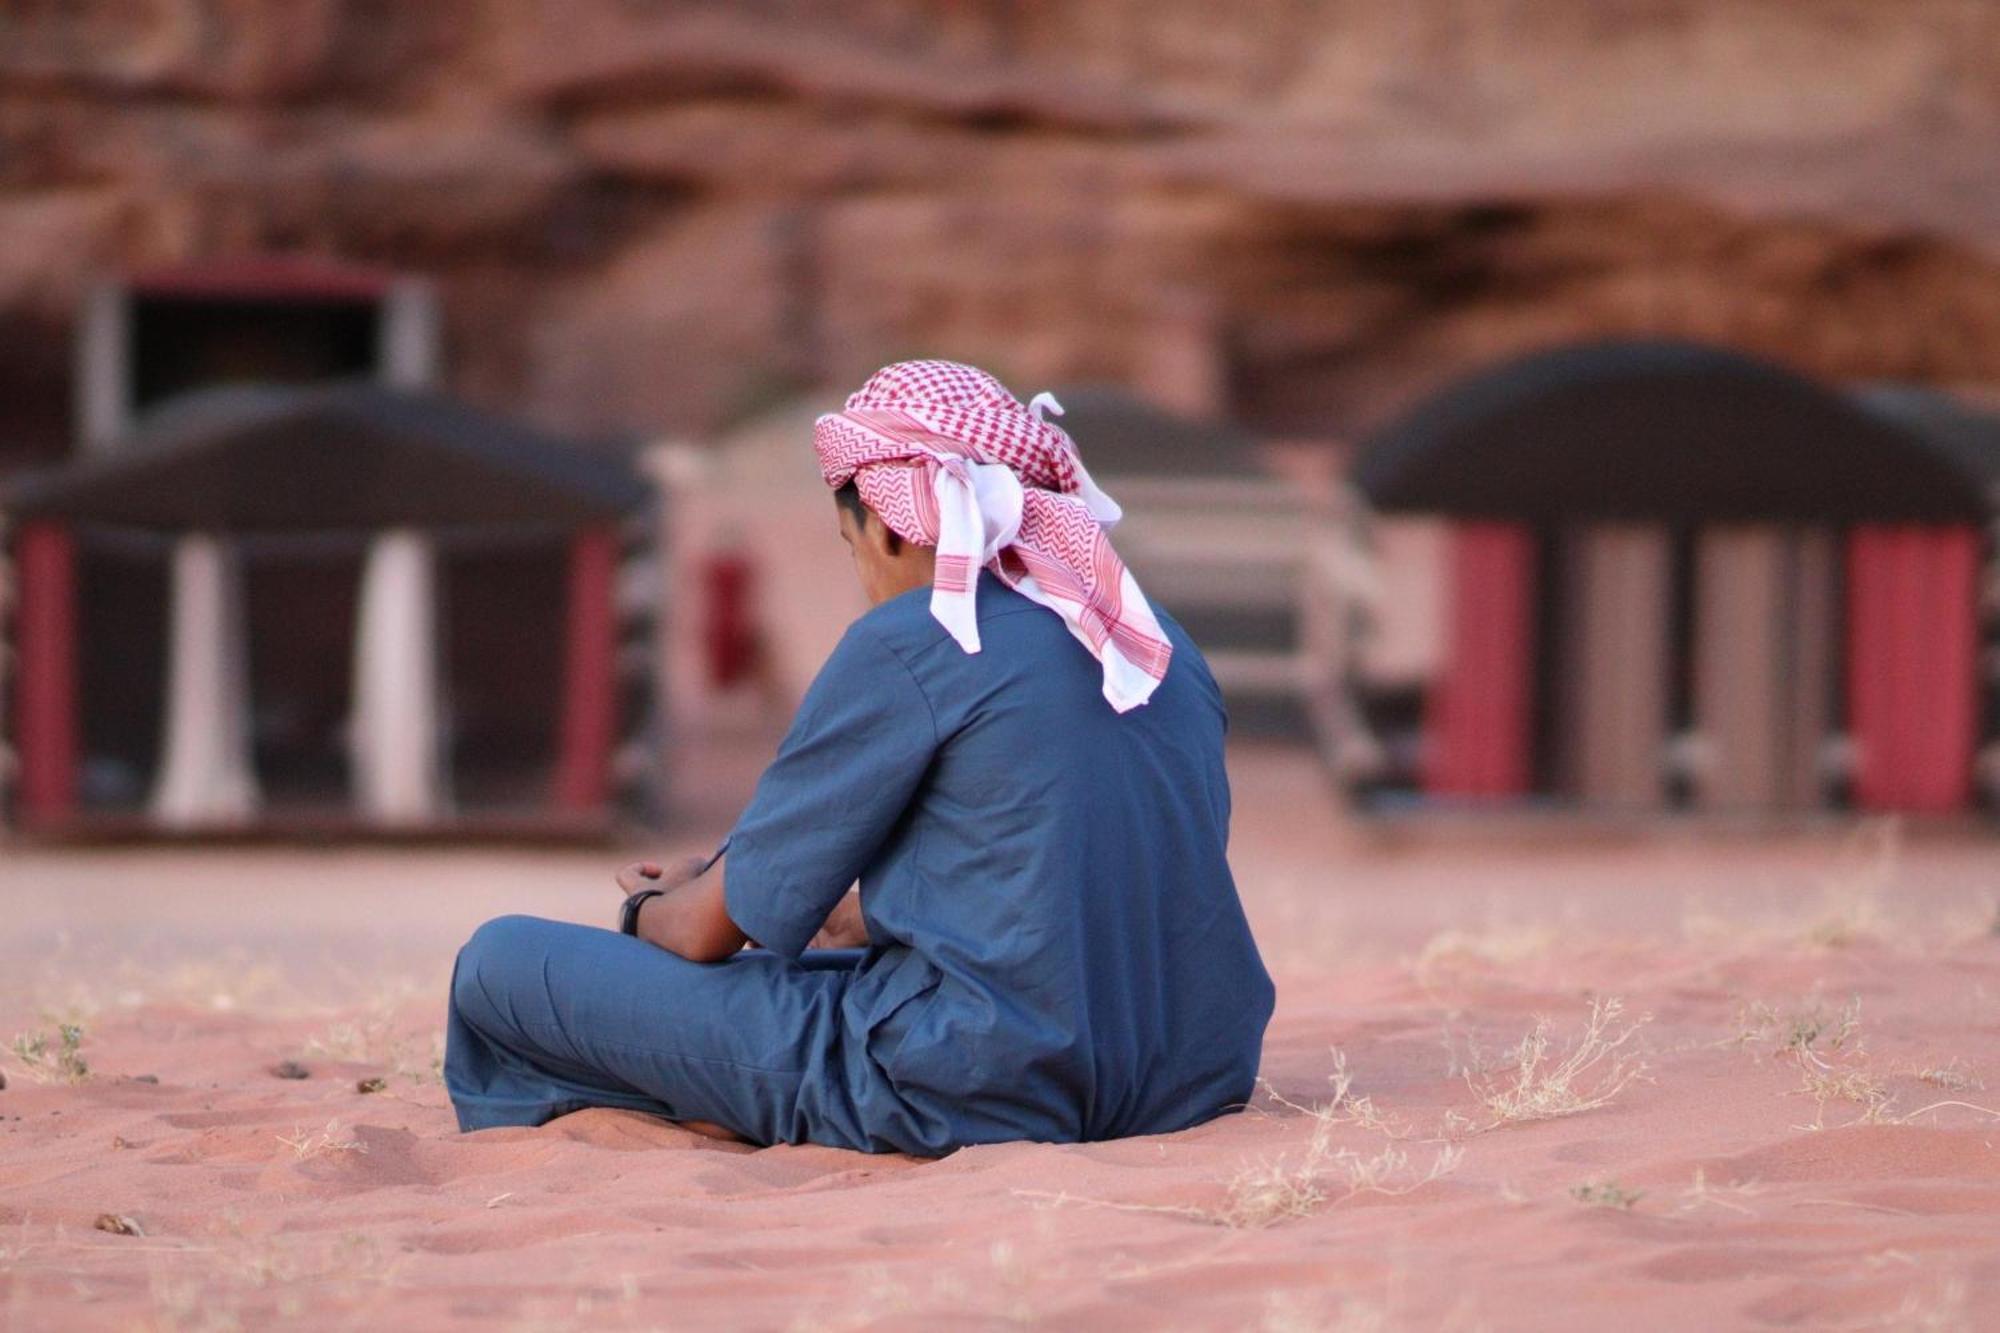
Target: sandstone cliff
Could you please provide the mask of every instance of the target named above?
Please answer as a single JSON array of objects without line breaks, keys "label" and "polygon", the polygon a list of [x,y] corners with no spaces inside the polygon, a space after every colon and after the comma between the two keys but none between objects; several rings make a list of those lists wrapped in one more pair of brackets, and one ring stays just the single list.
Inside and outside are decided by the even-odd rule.
[{"label": "sandstone cliff", "polygon": [[1428,385],[1493,356],[1590,333],[1672,333],[1720,339],[1835,377],[2000,380],[2000,7],[1982,0],[1330,0],[851,0],[844,4],[670,0],[14,0],[0,12],[0,383],[11,458],[59,454],[67,433],[68,333],[79,292],[95,270],[273,249],[334,255],[434,274],[443,287],[452,385],[476,401],[573,431],[704,432],[804,384],[846,383],[888,357],[920,351],[982,359],[1029,390],[1059,379],[1118,378],[1188,408],[1228,411],[1273,434],[1336,438],[1362,428]]}]

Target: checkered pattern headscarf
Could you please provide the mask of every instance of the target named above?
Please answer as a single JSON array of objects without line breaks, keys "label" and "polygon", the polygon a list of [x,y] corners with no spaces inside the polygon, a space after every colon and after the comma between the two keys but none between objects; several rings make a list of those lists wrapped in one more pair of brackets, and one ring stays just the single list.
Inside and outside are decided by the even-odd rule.
[{"label": "checkered pattern headscarf", "polygon": [[993,377],[973,367],[945,361],[909,361],[877,371],[839,410],[815,422],[814,445],[825,481],[836,489],[853,479],[864,502],[898,537],[938,550],[930,611],[968,654],[980,651],[974,601],[978,570],[985,566],[1017,591],[1060,615],[1073,635],[1103,664],[1103,694],[1119,713],[1144,704],[1167,670],[1172,650],[1145,597],[1105,535],[1122,512],[1091,480],[1070,437],[1043,416],[1063,409],[1045,392],[1026,407]]}]

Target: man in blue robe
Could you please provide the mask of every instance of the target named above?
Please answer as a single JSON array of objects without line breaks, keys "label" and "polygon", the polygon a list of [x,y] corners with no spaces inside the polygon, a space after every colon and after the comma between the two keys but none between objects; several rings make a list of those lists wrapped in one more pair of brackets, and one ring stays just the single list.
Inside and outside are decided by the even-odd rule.
[{"label": "man in blue robe", "polygon": [[1230,807],[1223,757],[1225,710],[1207,663],[1177,624],[1150,606],[1103,536],[1118,510],[1091,482],[1043,395],[1026,408],[987,374],[950,362],[888,366],[814,432],[840,530],[873,608],[853,624],[812,684],[773,764],[717,857],[668,875],[647,863],[620,872],[627,899],[622,932],[514,916],[488,922],[461,951],[453,979],[444,1076],[463,1129],[534,1124],[588,1106],[628,1107],[758,1143],[804,1142],[931,1155],[1002,1140],[1076,1141],[1179,1130],[1249,1099],[1274,996],[1224,858]]}]

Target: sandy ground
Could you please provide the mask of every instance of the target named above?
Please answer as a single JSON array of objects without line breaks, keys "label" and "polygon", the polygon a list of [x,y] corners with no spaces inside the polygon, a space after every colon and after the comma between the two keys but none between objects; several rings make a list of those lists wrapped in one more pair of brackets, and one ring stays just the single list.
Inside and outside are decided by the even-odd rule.
[{"label": "sandy ground", "polygon": [[[1466,832],[1425,841],[1364,836],[1334,817],[1312,761],[1291,750],[1238,751],[1235,864],[1281,997],[1263,1063],[1269,1089],[1250,1110],[1177,1135],[1089,1145],[1003,1145],[930,1160],[718,1144],[644,1117],[591,1111],[540,1129],[456,1136],[434,1066],[450,951],[482,918],[508,910],[601,921],[615,902],[606,854],[499,851],[0,851],[0,1036],[30,1041],[0,1060],[0,1327],[26,1329],[430,1328],[534,1329],[972,1327],[1315,1329],[2000,1328],[2000,852],[1993,843],[1851,830],[1773,840],[1682,830],[1629,839]],[[61,1023],[75,1024],[86,1078],[66,1078]],[[106,1214],[138,1234],[94,1229]]]}]

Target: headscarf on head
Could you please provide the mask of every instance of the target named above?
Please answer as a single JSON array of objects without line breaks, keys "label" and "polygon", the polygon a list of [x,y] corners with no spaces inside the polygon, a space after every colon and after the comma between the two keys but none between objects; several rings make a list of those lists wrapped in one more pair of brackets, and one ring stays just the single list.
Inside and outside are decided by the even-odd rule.
[{"label": "headscarf on head", "polygon": [[937,549],[930,611],[968,654],[981,650],[974,603],[979,568],[988,568],[1012,588],[1059,615],[1073,635],[1102,663],[1104,697],[1121,713],[1145,703],[1166,673],[1172,650],[1141,590],[1110,544],[1106,530],[1121,518],[1121,509],[1092,482],[1070,437],[1043,415],[1063,412],[1051,394],[1042,393],[1026,407],[991,375],[970,366],[944,361],[908,361],[881,368],[838,411],[818,418],[813,439],[823,477],[835,490],[853,480],[863,500],[899,538]]}]

